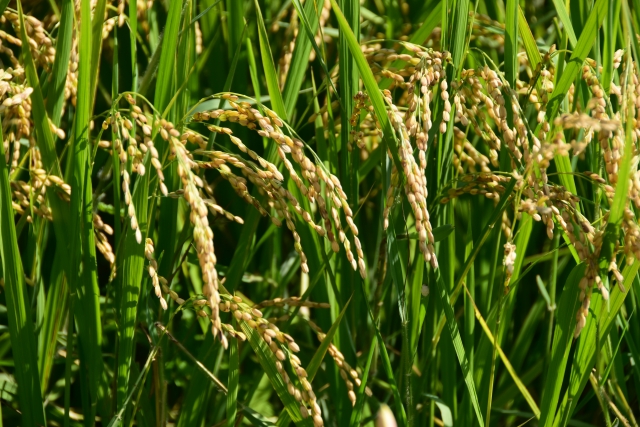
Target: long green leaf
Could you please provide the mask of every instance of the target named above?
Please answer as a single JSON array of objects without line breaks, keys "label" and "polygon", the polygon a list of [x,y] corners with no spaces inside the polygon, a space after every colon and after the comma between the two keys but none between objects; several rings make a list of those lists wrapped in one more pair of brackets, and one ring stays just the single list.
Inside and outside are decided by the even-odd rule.
[{"label": "long green leaf", "polygon": [[597,0],[581,33],[577,43],[569,60],[561,78],[551,94],[547,108],[549,122],[553,122],[559,111],[562,102],[567,94],[570,87],[580,72],[584,61],[591,50],[596,40],[596,36],[607,13],[609,0]]},{"label": "long green leaf", "polygon": [[160,57],[156,82],[156,90],[154,98],[154,105],[157,111],[160,111],[164,117],[168,112],[164,111],[173,95],[172,88],[175,83],[176,73],[175,69],[178,40],[178,36],[183,7],[183,0],[171,1],[170,3],[166,25],[163,35]]},{"label": "long green leaf", "polygon": [[[56,56],[54,63],[52,79],[48,88],[48,100],[46,108],[34,61],[29,49],[21,49],[27,80],[34,90],[31,96],[32,110],[37,138],[36,142],[40,151],[44,167],[49,173],[63,177],[56,152],[53,133],[48,125],[47,107],[52,109],[52,117],[57,117],[52,123],[59,125],[61,108],[64,100],[63,93],[70,52],[71,35],[73,20],[73,6],[71,0],[63,4]],[[45,305],[45,317],[41,337],[39,368],[43,390],[47,386],[53,360],[58,331],[66,313],[65,307],[68,300],[68,290],[65,285],[64,271],[69,268],[69,258],[67,249],[69,220],[69,207],[56,193],[55,189],[51,187],[47,189],[47,201],[52,210],[53,226],[58,248],[52,273],[52,285]],[[23,45],[29,44],[22,24],[20,34]],[[22,10],[19,3],[19,13],[22,19]],[[63,50],[67,50],[66,60]]]},{"label": "long green leaf", "polygon": [[542,395],[540,425],[551,427],[557,407],[565,371],[573,338],[576,322],[576,314],[581,303],[578,297],[580,291],[579,284],[584,275],[585,265],[581,263],[573,269],[567,281],[558,305],[558,320],[556,324],[551,355],[551,361]]},{"label": "long green leaf", "polygon": [[91,62],[91,76],[90,83],[92,98],[91,96],[92,101],[91,106],[93,103],[98,83],[99,65],[103,44],[102,35],[104,23],[104,19],[107,1],[105,0],[98,0],[93,11],[92,28],[92,33]]},{"label": "long green leaf", "polygon": [[403,170],[398,157],[398,145],[396,140],[396,136],[386,112],[384,100],[371,70],[360,48],[360,46],[355,36],[351,30],[349,24],[335,0],[331,0],[332,7],[338,21],[339,27],[343,33],[349,49],[355,61],[363,83],[366,89],[375,111],[376,116],[381,126],[383,134],[383,140],[387,145],[391,154],[398,171]]},{"label": "long green leaf", "polygon": [[74,9],[72,0],[63,0],[61,6],[61,15],[60,24],[58,30],[58,36],[56,40],[56,55],[54,61],[51,78],[47,91],[47,113],[53,123],[59,127],[62,112],[62,108],[64,101],[64,90],[66,82],[72,43],[73,23],[73,17]]},{"label": "long green leaf", "polygon": [[[292,55],[291,64],[283,90],[283,100],[288,117],[292,117],[295,106],[299,96],[299,92],[309,61],[309,55],[312,48],[316,49],[314,36],[318,30],[319,18],[323,4],[320,2],[308,1],[303,7],[298,0],[292,0],[300,17],[306,33],[306,37],[297,37],[296,44]],[[318,56],[319,47],[315,53]]]},{"label": "long green leaf", "polygon": [[537,69],[538,65],[542,60],[536,41],[527,22],[525,14],[522,8],[518,7],[518,29],[523,42],[528,59],[533,70]]},{"label": "long green leaf", "polygon": [[227,387],[228,389],[226,404],[226,413],[227,417],[226,424],[228,427],[232,427],[235,425],[237,412],[237,400],[239,384],[240,370],[239,364],[238,343],[238,339],[232,339],[229,345],[229,378]]},{"label": "long green leaf", "polygon": [[456,322],[452,306],[450,304],[450,297],[439,270],[435,270],[435,287],[440,304],[444,311],[445,315],[447,328],[461,368],[463,373],[464,379],[471,402],[476,418],[477,424],[482,427],[485,425],[476,390],[473,374],[470,369],[468,360],[465,349],[463,345],[459,329]]},{"label": "long green leaf", "polygon": [[574,31],[573,26],[564,2],[560,0],[552,0],[559,18],[563,25],[565,30],[568,34],[569,40],[572,46],[575,47],[578,43],[576,35]]},{"label": "long green leaf", "polygon": [[[15,374],[19,389],[18,395],[23,424],[28,427],[42,425],[46,425],[37,362],[37,348],[28,296],[25,285],[23,267],[17,240],[11,197],[12,192],[10,187],[8,169],[6,164],[3,144],[0,143],[0,236],[0,260],[5,282],[4,287],[11,345],[14,360],[18,361],[15,365]],[[4,139],[0,128],[0,141]]]},{"label": "long green leaf", "polygon": [[90,0],[82,0],[80,26],[78,80],[76,113],[74,119],[73,138],[70,150],[70,183],[72,190],[70,220],[70,243],[69,250],[71,261],[69,280],[71,292],[77,295],[77,303],[75,313],[77,322],[81,357],[81,384],[85,387],[83,405],[85,412],[84,423],[88,426],[93,425],[99,386],[102,370],[102,356],[101,351],[102,335],[96,265],[93,223],[90,147],[90,127],[92,103],[91,76],[91,53],[92,45]]},{"label": "long green leaf", "polygon": [[511,88],[515,88],[515,83],[518,73],[519,63],[517,58],[518,52],[518,0],[506,0],[506,16],[505,39],[505,77]]},{"label": "long green leaf", "polygon": [[351,297],[343,307],[340,313],[322,341],[308,365],[306,370],[309,377],[310,381],[314,378],[319,369],[328,348],[331,343],[336,332],[342,320],[351,300]]},{"label": "long green leaf", "polygon": [[274,65],[273,58],[262,14],[257,0],[254,1],[256,7],[259,41],[260,49],[264,71],[271,103],[273,110],[284,120],[288,119],[287,118],[286,110],[278,84],[277,72]]}]

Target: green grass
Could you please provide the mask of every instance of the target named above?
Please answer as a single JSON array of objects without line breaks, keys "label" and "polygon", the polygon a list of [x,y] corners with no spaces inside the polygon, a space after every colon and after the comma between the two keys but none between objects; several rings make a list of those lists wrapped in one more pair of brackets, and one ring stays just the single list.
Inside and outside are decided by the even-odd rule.
[{"label": "green grass", "polygon": [[[640,281],[638,276],[640,189],[635,95],[640,92],[639,0],[519,0],[275,0],[109,1],[0,2],[2,12],[0,178],[0,425],[254,426],[387,426],[377,414],[392,411],[397,426],[638,426],[640,404]],[[216,297],[211,284],[217,282],[225,342],[212,336],[210,300]],[[438,269],[424,259],[427,252],[437,257]],[[304,417],[319,407],[321,418]],[[515,247],[515,260],[504,253]]]}]

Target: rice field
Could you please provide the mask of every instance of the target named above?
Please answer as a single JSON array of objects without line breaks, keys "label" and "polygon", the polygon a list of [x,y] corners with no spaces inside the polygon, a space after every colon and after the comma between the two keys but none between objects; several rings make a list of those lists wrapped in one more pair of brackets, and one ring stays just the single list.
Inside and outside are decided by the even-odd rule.
[{"label": "rice field", "polygon": [[449,426],[637,426],[640,413],[640,281],[640,169],[640,0],[47,0],[0,0],[0,426],[372,426],[376,427]]}]

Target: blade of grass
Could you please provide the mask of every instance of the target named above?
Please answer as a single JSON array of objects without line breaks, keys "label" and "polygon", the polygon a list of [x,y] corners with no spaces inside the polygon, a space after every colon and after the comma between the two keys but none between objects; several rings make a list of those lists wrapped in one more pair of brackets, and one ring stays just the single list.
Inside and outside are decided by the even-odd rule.
[{"label": "blade of grass", "polygon": [[228,44],[228,59],[232,60],[235,52],[239,49],[242,42],[244,25],[243,19],[244,13],[243,9],[244,3],[243,1],[227,0],[226,3],[227,16]]},{"label": "blade of grass", "polygon": [[[578,397],[583,391],[596,360],[597,341],[605,339],[631,288],[640,286],[637,275],[640,264],[636,263],[625,267],[622,272],[624,279],[624,292],[617,287],[613,288],[608,302],[603,300],[600,294],[593,293],[590,308],[591,313],[587,318],[587,323],[582,331],[576,347],[568,388],[564,395],[553,424],[554,427],[564,425],[569,420],[579,401]],[[596,340],[596,333],[600,335]]]},{"label": "blade of grass", "polygon": [[98,0],[93,11],[92,28],[92,34],[91,38],[92,42],[91,53],[91,76],[90,81],[92,105],[93,105],[98,84],[98,77],[100,66],[99,62],[100,62],[103,41],[102,36],[106,6],[107,0]]},{"label": "blade of grass", "polygon": [[515,82],[518,75],[519,63],[517,58],[518,52],[518,0],[507,0],[506,3],[505,48],[505,77],[511,88],[515,88]]},{"label": "blade of grass", "polygon": [[[397,408],[396,416],[400,417],[401,421],[406,420],[406,414],[405,409],[402,405],[402,403],[391,364],[387,349],[386,350],[385,342],[376,323],[374,316],[369,303],[367,299],[363,299],[366,304],[366,308],[373,326],[375,329],[375,335],[382,360],[383,369],[389,380],[389,385],[391,388],[396,404],[396,410]],[[364,281],[360,281],[363,294],[367,294],[364,285]]]},{"label": "blade of grass", "polygon": [[351,296],[344,305],[340,313],[325,336],[308,365],[306,370],[310,381],[314,378],[320,367],[328,348],[331,343],[336,332],[337,331],[352,298]]},{"label": "blade of grass", "polygon": [[[238,349],[238,339],[232,339],[229,344],[229,366],[228,370],[229,374],[228,385],[228,389],[226,401],[226,426],[231,427],[235,426],[237,411],[237,400],[239,384],[240,370],[239,364],[240,364]],[[234,325],[236,322],[234,319]]]},{"label": "blade of grass", "polygon": [[484,421],[481,410],[472,373],[470,369],[469,364],[456,321],[454,312],[450,302],[450,296],[439,270],[435,270],[435,288],[441,307],[443,308],[446,320],[446,325],[456,353],[464,378],[467,389],[476,417],[477,424],[484,427]]},{"label": "blade of grass", "polygon": [[355,36],[351,30],[349,24],[335,0],[331,0],[332,8],[337,19],[340,29],[343,33],[349,49],[354,59],[363,82],[375,111],[376,117],[380,123],[383,134],[383,140],[388,147],[398,171],[403,170],[398,157],[398,151],[395,132],[394,132],[386,112],[385,104],[377,83],[369,66],[360,48],[360,46]]},{"label": "blade of grass", "polygon": [[606,94],[609,95],[613,76],[613,58],[615,51],[615,47],[617,28],[616,17],[621,15],[621,0],[615,0],[609,3],[609,9],[607,17],[603,23],[604,37],[604,48],[602,65],[603,67],[602,78],[602,87]]},{"label": "blade of grass", "polygon": [[[548,115],[548,121],[552,123],[559,111],[562,102],[567,94],[570,87],[581,70],[584,61],[591,50],[596,40],[596,36],[607,13],[609,0],[597,0],[580,35],[577,43],[563,73],[562,77],[554,89],[549,98],[549,102],[547,107]],[[570,168],[569,171],[559,170],[560,173],[570,172]],[[568,159],[567,157],[562,157]]]},{"label": "blade of grass", "polygon": [[[407,279],[408,272],[403,270],[403,266],[408,264],[408,255],[403,254],[397,243],[395,232],[395,227],[396,223],[406,224],[406,220],[394,212],[392,225],[387,230],[387,240],[388,260],[391,276],[397,295],[398,310],[402,327],[401,331],[402,345],[403,350],[401,356],[401,373],[399,386],[403,392],[402,394],[405,398],[403,402],[407,415],[406,420],[401,420],[402,425],[413,425],[413,414],[414,410],[412,402],[413,398],[411,386],[412,353],[409,341],[409,333],[408,326],[409,322],[405,288],[405,279]],[[422,256],[418,256],[415,262],[419,263],[423,262]],[[396,212],[400,209],[395,209]]]},{"label": "blade of grass", "polygon": [[[198,371],[203,369],[200,365],[207,366],[213,366],[219,353],[223,350],[219,341],[214,341],[210,333],[206,333],[204,341],[199,350],[196,359],[199,362],[191,369],[190,382],[190,386],[185,396],[182,406],[182,410],[177,425],[183,427],[200,425],[204,420],[205,413],[209,400],[209,396],[215,382],[211,377],[207,376],[199,375]],[[209,330],[208,326],[205,331]]]},{"label": "blade of grass", "polygon": [[71,197],[70,230],[71,240],[69,250],[71,261],[70,273],[68,277],[72,294],[77,294],[77,303],[75,314],[78,325],[78,339],[80,347],[81,383],[87,388],[83,393],[84,421],[86,426],[93,425],[95,415],[99,384],[102,370],[102,355],[101,351],[102,333],[100,318],[99,291],[97,281],[93,222],[91,172],[89,129],[91,118],[92,97],[91,82],[91,53],[92,45],[90,0],[82,0],[79,39],[79,58],[76,114],[74,118],[73,137],[70,149],[70,163],[69,174],[72,191]]},{"label": "blade of grass", "polygon": [[248,340],[256,355],[260,364],[267,375],[272,385],[288,413],[291,420],[297,424],[307,426],[312,426],[310,418],[302,418],[298,404],[291,394],[290,395],[284,382],[281,376],[275,368],[276,359],[273,353],[260,337],[257,332],[243,321],[239,321],[242,330],[248,338]]},{"label": "blade of grass", "polygon": [[[301,20],[307,37],[297,37],[295,47],[292,55],[291,64],[283,90],[283,100],[288,117],[292,117],[302,83],[309,61],[309,55],[312,48],[316,51],[316,57],[322,58],[320,50],[317,46],[312,46],[315,42],[314,35],[318,32],[319,18],[323,4],[319,2],[310,1],[305,3],[304,7],[301,5],[299,0],[293,0],[293,4]],[[328,77],[328,70],[325,71]]]},{"label": "blade of grass", "polygon": [[463,67],[464,58],[466,54],[467,27],[469,16],[470,0],[458,0],[455,4],[455,14],[448,15],[451,21],[450,25],[452,29],[452,40],[450,46],[453,64],[455,72],[454,75],[456,79],[459,77]]},{"label": "blade of grass", "polygon": [[[48,188],[47,193],[47,200],[52,211],[53,223],[57,244],[60,249],[56,251],[54,266],[52,273],[52,285],[46,303],[40,351],[39,367],[42,389],[46,388],[53,361],[52,354],[55,350],[55,344],[58,331],[66,313],[65,307],[68,300],[68,291],[65,285],[64,271],[69,265],[67,247],[68,205],[60,199],[53,188]],[[50,127],[46,124],[48,119],[42,92],[33,59],[29,49],[23,49],[22,53],[27,79],[34,91],[31,96],[33,114],[37,137],[36,141],[40,150],[44,167],[49,172],[58,176],[62,176],[55,148],[54,138]],[[52,79],[48,91],[48,100],[47,107],[51,107],[56,120],[51,121],[59,126],[63,99],[63,92],[68,64],[68,54],[65,60],[62,51],[66,49],[70,54],[71,35],[73,20],[73,6],[70,0],[62,5],[63,14],[60,26]],[[21,24],[21,37],[23,44],[28,42]],[[22,18],[21,3],[19,6],[19,13]],[[58,93],[58,85],[62,86]],[[54,106],[58,106],[56,114]]]},{"label": "blade of grass", "polygon": [[278,84],[277,72],[274,65],[273,58],[267,32],[259,5],[258,0],[253,0],[256,8],[259,42],[264,71],[271,103],[273,109],[283,120],[287,120],[286,110]]},{"label": "blade of grass", "polygon": [[128,21],[130,32],[130,50],[131,72],[131,90],[135,92],[138,88],[138,77],[137,54],[137,45],[136,40],[138,24],[137,15],[137,0],[129,0]]},{"label": "blade of grass", "polygon": [[184,8],[188,2],[178,1],[171,1],[168,13],[166,25],[163,35],[162,45],[158,47],[160,54],[156,84],[156,90],[154,98],[154,107],[165,116],[167,113],[165,109],[173,95],[172,89],[175,82],[176,71],[175,67],[178,42],[178,36],[182,15]]},{"label": "blade of grass", "polygon": [[136,392],[143,386],[152,363],[154,360],[161,346],[164,335],[164,331],[161,330],[158,341],[156,343],[151,349],[144,366],[132,387],[123,404],[118,411],[110,421],[107,427],[115,427],[124,423],[124,414],[132,400]]},{"label": "blade of grass", "polygon": [[[306,9],[303,8],[299,0],[292,0],[301,21],[307,37],[304,40],[309,42],[313,48],[324,72],[326,80],[333,90],[333,94],[337,96],[339,92],[334,85],[333,80],[329,78],[331,74],[323,58],[324,51],[320,49],[315,40],[314,34],[316,34],[318,23],[315,24],[316,29],[313,28],[307,15]],[[291,90],[287,90],[287,86],[285,84],[285,91],[284,95],[285,99],[285,105],[289,107],[293,108],[294,104],[293,105],[294,96],[298,97],[298,94],[291,91],[299,81],[297,79],[292,81]],[[306,68],[308,67],[296,64],[302,68],[295,70],[290,67],[290,73],[292,72],[298,75],[304,75]],[[322,7],[321,2],[310,2],[310,4],[316,4],[316,7]],[[342,106],[347,111],[341,101],[342,95],[339,95],[338,100]],[[287,104],[287,99],[291,104]],[[307,54],[307,63],[308,61],[308,52]]]},{"label": "blade of grass", "polygon": [[[138,225],[143,239],[138,243],[134,231],[126,225],[123,231],[124,245],[120,282],[121,286],[121,292],[119,304],[120,309],[119,342],[117,360],[117,384],[116,407],[119,411],[124,407],[129,391],[129,380],[131,365],[133,361],[135,326],[141,287],[143,281],[144,265],[144,251],[145,239],[148,234],[148,227],[147,220],[148,214],[149,178],[150,172],[141,177],[139,175],[134,186],[132,201],[138,221]],[[145,158],[145,167],[150,161]]]},{"label": "blade of grass", "polygon": [[[339,30],[338,47],[338,56],[339,68],[338,73],[340,98],[342,110],[340,116],[340,172],[339,176],[349,204],[354,211],[358,209],[358,181],[357,172],[359,165],[359,151],[352,151],[349,147],[352,127],[350,118],[355,104],[354,96],[359,90],[359,77],[358,68],[349,50],[347,39],[349,35],[345,34],[344,27]],[[360,2],[348,0],[340,0],[340,5],[351,32],[359,44],[360,26]],[[340,279],[337,285],[343,295],[347,294],[361,278],[353,269],[345,256],[340,256],[338,270],[340,275]],[[355,363],[356,358],[351,345],[353,341],[345,322],[338,333],[337,340],[345,358],[350,363]],[[342,425],[347,424],[350,420],[352,405],[345,399],[338,399],[337,404],[338,416],[336,420]],[[352,306],[349,316],[356,316]],[[359,217],[354,217],[357,227],[359,224]],[[344,384],[339,382],[340,387],[343,388]],[[411,352],[406,352],[408,357]]]},{"label": "blade of grass", "polygon": [[465,291],[473,306],[473,310],[476,318],[479,322],[491,344],[495,347],[502,361],[513,380],[516,385],[525,399],[530,408],[533,412],[536,418],[540,418],[540,410],[535,401],[528,391],[526,387],[518,376],[506,355],[493,335],[489,327],[482,316],[469,290],[466,285],[464,285]]},{"label": "blade of grass", "polygon": [[374,337],[371,342],[366,364],[362,374],[362,378],[360,386],[357,393],[357,399],[355,408],[352,412],[349,427],[355,427],[359,425],[365,401],[365,394],[370,370],[377,346],[376,338]]},{"label": "blade of grass", "polygon": [[580,290],[579,283],[584,275],[585,265],[581,263],[572,269],[558,304],[558,319],[555,328],[551,357],[547,378],[542,394],[540,424],[542,426],[552,426],[556,410],[571,346],[576,323],[576,313],[581,303],[578,297]]},{"label": "blade of grass", "polygon": [[63,0],[61,4],[61,16],[56,43],[56,53],[52,70],[52,74],[47,89],[47,113],[54,125],[59,126],[62,112],[62,108],[64,101],[64,90],[66,82],[72,43],[74,6],[72,0]]},{"label": "blade of grass", "polygon": [[[25,285],[23,267],[17,240],[11,197],[11,191],[3,144],[0,144],[0,236],[0,260],[5,283],[4,289],[12,352],[14,359],[20,362],[15,364],[15,374],[19,389],[18,396],[23,424],[28,427],[42,425],[46,425],[37,361],[37,347],[28,296]],[[3,140],[2,129],[0,129],[0,141]]]},{"label": "blade of grass", "polygon": [[41,388],[43,393],[47,390],[57,348],[58,332],[59,332],[67,314],[67,307],[69,300],[69,291],[64,273],[65,258],[64,251],[56,251],[54,257],[53,268],[51,276],[51,284],[47,293],[45,305],[45,316],[39,338],[39,353],[38,368],[40,375]]},{"label": "blade of grass", "polygon": [[520,6],[518,9],[518,29],[523,42],[528,59],[532,69],[536,70],[542,59],[541,55],[534,37],[526,19],[525,13]]},{"label": "blade of grass", "polygon": [[[476,325],[473,308],[471,302],[475,298],[476,292],[475,263],[472,263],[466,279],[465,289],[469,287],[470,298],[464,298],[463,302],[464,312],[464,329],[463,342],[468,352],[470,370],[473,372],[475,363],[475,333]],[[459,418],[463,423],[471,423],[474,417],[468,394],[465,394],[463,398],[462,407]],[[473,230],[474,226],[473,215],[469,214],[468,226],[466,231],[468,238],[465,247],[465,259],[468,259],[473,249]],[[474,209],[470,204],[469,209]]]},{"label": "blade of grass", "polygon": [[74,328],[75,330],[74,319],[74,299],[70,299],[67,309],[67,333],[65,351],[66,351],[65,364],[65,374],[64,403],[65,408],[64,413],[64,427],[69,427],[71,422],[70,417],[71,395],[71,380],[73,360],[73,351],[75,338]]},{"label": "blade of grass", "polygon": [[436,404],[441,413],[442,423],[444,427],[453,427],[454,424],[452,415],[451,410],[446,404],[446,403],[436,396],[427,393],[423,393],[423,397],[424,396],[428,398]]},{"label": "blade of grass", "polygon": [[559,18],[562,23],[567,34],[572,47],[576,48],[575,47],[578,43],[576,35],[574,31],[573,26],[564,2],[561,0],[552,0]]}]

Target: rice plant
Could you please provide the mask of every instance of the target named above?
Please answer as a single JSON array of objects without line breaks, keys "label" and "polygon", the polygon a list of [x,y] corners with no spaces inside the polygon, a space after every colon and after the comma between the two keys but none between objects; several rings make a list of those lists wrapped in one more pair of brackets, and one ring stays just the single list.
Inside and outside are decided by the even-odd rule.
[{"label": "rice plant", "polygon": [[290,426],[638,426],[640,399],[640,325],[639,320],[640,214],[640,3],[636,0],[503,0],[48,0],[0,0],[0,374],[0,425],[33,426]]}]

